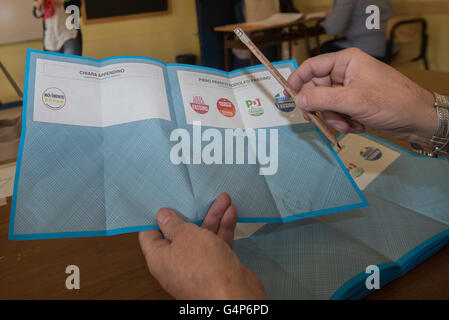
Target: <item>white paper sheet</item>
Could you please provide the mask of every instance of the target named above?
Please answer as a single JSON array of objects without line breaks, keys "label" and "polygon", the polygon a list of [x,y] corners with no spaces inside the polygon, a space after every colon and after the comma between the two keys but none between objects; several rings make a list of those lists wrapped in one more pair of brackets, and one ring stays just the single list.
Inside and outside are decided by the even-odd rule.
[{"label": "white paper sheet", "polygon": [[250,237],[252,235],[266,224],[267,223],[237,223],[234,235],[234,240],[246,238]]},{"label": "white paper sheet", "polygon": [[292,23],[301,19],[301,18],[305,15],[301,13],[275,13],[268,18],[264,20],[255,22],[251,24],[257,24],[267,26],[273,26],[285,24]]},{"label": "white paper sheet", "polygon": [[80,64],[37,59],[36,66],[36,83],[34,99],[34,121],[48,122],[62,124],[102,127],[127,123],[140,120],[156,118],[170,120],[170,115],[162,67],[153,65],[133,63],[122,63],[101,67],[89,66]]},{"label": "white paper sheet", "polygon": [[343,148],[338,154],[353,178],[361,190],[363,190],[380,174],[400,156],[400,153],[359,135],[352,134],[348,134],[339,141]]},{"label": "white paper sheet", "polygon": [[14,178],[15,173],[16,165],[15,163],[7,163],[9,164],[0,165],[0,198],[4,198],[12,196],[13,192]]},{"label": "white paper sheet", "polygon": [[[283,87],[266,71],[229,78],[222,76],[207,75],[203,73],[179,70],[178,74],[184,105],[187,124],[191,124],[195,121],[201,121],[201,125],[226,128],[260,128],[306,123],[300,110],[296,108],[290,112],[283,112],[275,107],[275,95],[283,95]],[[291,72],[287,67],[278,71],[287,79]],[[222,108],[225,101],[230,108]]]}]

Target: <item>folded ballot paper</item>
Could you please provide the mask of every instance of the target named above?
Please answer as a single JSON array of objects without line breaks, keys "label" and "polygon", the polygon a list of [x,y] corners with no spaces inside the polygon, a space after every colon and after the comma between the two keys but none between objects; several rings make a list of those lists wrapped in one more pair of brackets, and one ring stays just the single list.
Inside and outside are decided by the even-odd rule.
[{"label": "folded ballot paper", "polygon": [[338,142],[344,147],[338,154],[348,168],[370,203],[370,207],[333,215],[320,216],[287,224],[264,224],[249,237],[242,237],[234,242],[233,248],[241,261],[260,278],[270,299],[360,299],[382,287],[391,281],[404,275],[449,243],[449,167],[446,159],[431,159],[425,156],[420,156],[373,135],[367,133],[362,135],[345,134]]},{"label": "folded ballot paper", "polygon": [[[100,60],[29,50],[27,56],[22,134],[15,178],[9,239],[33,239],[107,235],[157,228],[155,216],[159,208],[168,207],[180,213],[188,221],[200,223],[214,199],[222,192],[229,193],[238,209],[240,222],[286,222],[313,216],[364,207],[369,205],[340,159],[313,125],[305,122],[292,101],[284,97],[282,88],[262,65],[226,73],[215,69],[177,64],[165,64],[157,60],[140,57],[116,57]],[[297,67],[295,60],[276,63],[279,71],[286,77]]]}]

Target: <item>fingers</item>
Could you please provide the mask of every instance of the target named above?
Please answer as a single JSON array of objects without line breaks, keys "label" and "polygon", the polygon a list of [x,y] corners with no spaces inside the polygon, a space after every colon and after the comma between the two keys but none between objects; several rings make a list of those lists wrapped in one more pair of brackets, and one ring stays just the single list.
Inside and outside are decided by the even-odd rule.
[{"label": "fingers", "polygon": [[163,260],[160,258],[161,254],[161,249],[169,245],[169,241],[164,239],[161,232],[157,230],[153,229],[148,229],[150,230],[141,231],[138,236],[141,249],[143,253],[147,263],[150,273],[155,268],[155,264]]},{"label": "fingers", "polygon": [[329,111],[325,111],[320,113],[323,120],[327,122],[327,123],[335,129],[339,131],[339,132],[348,133],[350,129],[350,125],[348,122],[349,119],[337,113]]},{"label": "fingers", "polygon": [[157,216],[157,221],[160,228],[164,236],[170,241],[174,241],[176,234],[179,230],[181,226],[187,223],[171,209],[163,208],[158,211]]},{"label": "fingers", "polygon": [[201,226],[217,234],[218,229],[226,211],[231,204],[231,200],[230,196],[226,193],[221,193],[216,199],[211,206]]},{"label": "fingers", "polygon": [[350,128],[349,133],[354,133],[359,134],[365,132],[365,127],[363,124],[358,121],[351,119],[350,121],[349,119]]},{"label": "fingers", "polygon": [[[341,53],[331,53],[317,56],[306,60],[296,71],[292,73],[288,79],[288,81],[291,86],[296,92],[300,91],[305,84],[315,79],[320,79],[321,85],[329,86],[333,83],[342,82],[344,78],[344,70],[340,67],[346,65],[340,62],[342,55]],[[339,68],[335,68],[337,64]]]},{"label": "fingers", "polygon": [[233,241],[234,237],[234,233],[237,221],[237,211],[235,207],[231,205],[226,210],[221,220],[217,235],[223,240],[232,248]]},{"label": "fingers", "polygon": [[297,96],[295,102],[298,107],[311,112],[318,111],[322,112],[325,111],[331,111],[354,117],[357,115],[359,110],[357,90],[350,87],[315,87],[302,90]]}]

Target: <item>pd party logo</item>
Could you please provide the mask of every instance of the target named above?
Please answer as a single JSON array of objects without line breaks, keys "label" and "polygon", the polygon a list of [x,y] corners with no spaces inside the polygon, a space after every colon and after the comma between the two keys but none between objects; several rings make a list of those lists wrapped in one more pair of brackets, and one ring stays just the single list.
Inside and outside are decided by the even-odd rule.
[{"label": "pd party logo", "polygon": [[279,93],[274,97],[275,99],[275,104],[278,109],[283,112],[290,112],[294,110],[296,105],[295,104],[294,100],[291,99],[291,98],[283,96]]},{"label": "pd party logo", "polygon": [[258,98],[257,98],[253,100],[246,100],[245,102],[248,109],[248,113],[252,116],[260,116],[264,114],[264,111],[261,105],[260,99]]},{"label": "pd party logo", "polygon": [[50,87],[45,90],[42,95],[42,101],[46,107],[53,110],[57,110],[61,109],[65,106],[66,102],[66,96],[64,92],[60,89],[55,87]]},{"label": "pd party logo", "polygon": [[193,98],[193,102],[190,103],[191,108],[196,112],[200,114],[204,114],[208,112],[209,110],[209,105],[206,104],[201,96],[194,96]]},{"label": "pd party logo", "polygon": [[217,102],[217,107],[219,112],[223,115],[227,117],[231,117],[235,116],[236,112],[235,106],[232,103],[232,102],[225,98],[220,98]]}]

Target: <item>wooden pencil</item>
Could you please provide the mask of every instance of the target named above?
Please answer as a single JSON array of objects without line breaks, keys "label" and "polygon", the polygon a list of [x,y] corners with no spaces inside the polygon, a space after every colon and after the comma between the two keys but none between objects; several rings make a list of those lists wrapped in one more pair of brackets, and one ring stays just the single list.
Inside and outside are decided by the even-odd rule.
[{"label": "wooden pencil", "polygon": [[[265,56],[250,39],[246,34],[241,28],[237,28],[233,31],[239,38],[258,59],[268,70],[273,76],[277,80],[290,96],[293,99],[295,99],[297,94],[291,87],[287,81],[279,72],[270,62]],[[326,138],[340,149],[341,147],[334,135],[330,131],[320,118],[313,112],[303,111],[320,130]]]}]

